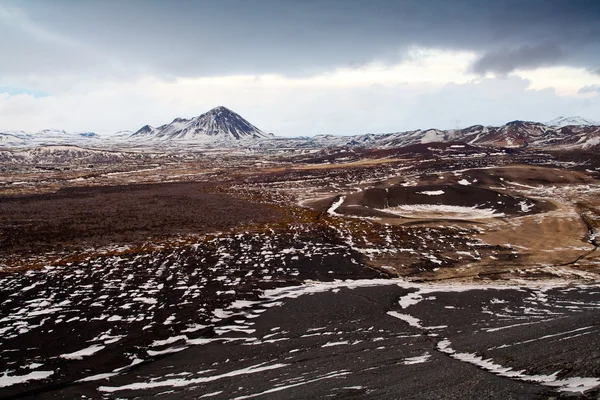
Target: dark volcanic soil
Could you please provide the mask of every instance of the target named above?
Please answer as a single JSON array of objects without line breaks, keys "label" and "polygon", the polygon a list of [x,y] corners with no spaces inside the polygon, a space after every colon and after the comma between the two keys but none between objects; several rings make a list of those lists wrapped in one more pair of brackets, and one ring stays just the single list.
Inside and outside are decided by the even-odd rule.
[{"label": "dark volcanic soil", "polygon": [[[286,399],[342,398],[379,399],[596,399],[599,393],[593,386],[598,380],[598,288],[531,288],[473,289],[422,287],[397,287],[391,283],[387,285],[351,289],[343,287],[310,295],[298,296],[290,292],[289,298],[277,297],[278,303],[265,303],[259,318],[252,318],[252,332],[237,340],[211,342],[168,355],[120,375],[45,392],[35,398],[63,399],[101,396],[151,399],[160,394],[163,399],[231,398]],[[510,368],[522,377],[510,377],[480,366],[482,358],[501,369]],[[537,373],[545,376],[557,386],[535,383]],[[586,378],[592,383],[579,387],[576,377]]]},{"label": "dark volcanic soil", "polygon": [[[500,169],[484,181],[488,173],[464,169],[496,162],[491,157],[430,159],[409,174],[400,162],[338,168],[293,169],[275,168],[270,172],[234,175],[217,187],[210,183],[179,183],[66,189],[54,194],[0,198],[0,258],[12,256],[24,267],[0,270],[0,399],[24,398],[57,399],[90,398],[244,399],[249,398],[288,399],[352,398],[411,399],[596,399],[600,393],[600,290],[598,284],[534,284],[525,279],[580,273],[574,268],[526,267],[527,254],[508,245],[491,245],[481,239],[485,221],[446,225],[427,219],[425,225],[379,223],[366,218],[344,218],[338,214],[361,211],[385,214],[385,208],[405,204],[442,204],[493,209],[512,217],[543,211],[545,203],[516,195],[513,186],[589,182],[578,174],[518,167],[516,171]],[[305,190],[337,195],[314,204],[317,212],[294,206],[286,195],[289,188],[293,194]],[[55,262],[28,265],[27,255],[50,251],[73,253]],[[136,246],[120,251],[77,251],[92,246],[142,243],[151,238],[157,246]],[[525,232],[562,235],[551,227],[540,224]],[[161,241],[164,237],[217,232],[221,234]],[[514,286],[492,284],[505,276],[518,276]],[[596,203],[590,201],[581,214],[596,216]],[[268,198],[272,206],[239,199],[244,198]],[[422,283],[428,280],[442,281],[460,276],[446,285]],[[413,282],[386,279],[395,274],[411,278]],[[403,182],[426,184],[413,187],[387,186]],[[460,284],[464,280],[476,282],[480,286]]]},{"label": "dark volcanic soil", "polygon": [[77,188],[62,189],[58,193],[0,198],[0,255],[13,253],[26,254],[60,250],[67,248],[85,248],[116,243],[141,243],[152,237],[161,238],[179,234],[207,233],[226,230],[242,224],[267,222],[277,220],[280,216],[278,212],[268,206],[240,200],[225,194],[209,193],[211,186],[205,183],[167,183],[161,184]]},{"label": "dark volcanic soil", "polygon": [[[295,285],[307,280],[361,279],[383,278],[386,274],[361,266],[360,255],[347,248],[328,232],[316,230],[276,233],[223,235],[184,247],[145,254],[127,254],[90,258],[66,266],[0,274],[0,398],[16,398],[35,393],[47,399],[47,391],[67,387],[80,379],[118,369],[125,370],[142,362],[151,362],[175,351],[213,339],[226,341],[252,330],[251,326],[241,321],[246,316],[250,320],[262,311],[252,311],[250,318],[246,314],[246,305],[257,300],[263,289]],[[28,376],[32,366],[38,371],[51,371],[51,379],[35,380],[21,384],[8,384],[1,373],[11,376]]]}]

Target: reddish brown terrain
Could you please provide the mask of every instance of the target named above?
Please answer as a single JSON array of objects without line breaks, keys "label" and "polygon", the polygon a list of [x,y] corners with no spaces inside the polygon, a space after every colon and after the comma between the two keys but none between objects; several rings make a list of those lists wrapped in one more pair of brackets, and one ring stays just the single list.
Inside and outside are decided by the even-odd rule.
[{"label": "reddish brown terrain", "polygon": [[[270,379],[303,372],[289,369],[293,362],[319,371],[331,384],[317,384],[315,393],[366,396],[370,389],[383,398],[395,398],[388,382],[378,381],[351,363],[353,351],[373,352],[382,347],[404,347],[412,336],[417,350],[388,359],[384,355],[367,357],[374,367],[379,362],[424,368],[454,393],[461,392],[442,371],[465,373],[462,368],[473,368],[490,387],[504,383],[528,399],[563,395],[595,398],[600,380],[597,314],[600,265],[595,237],[600,226],[599,163],[594,155],[480,148],[471,146],[432,144],[380,151],[330,150],[312,153],[236,154],[215,151],[206,153],[156,153],[151,159],[106,157],[95,164],[58,162],[42,169],[20,164],[6,164],[0,188],[0,363],[6,372],[0,379],[0,397],[72,398],[76,397],[151,396],[170,390],[174,399],[212,394],[220,398],[241,397],[264,392],[288,396],[287,385],[246,379],[263,368],[289,371]],[[585,334],[576,348],[569,347],[572,339],[554,343],[564,352],[550,364],[533,364],[526,352],[484,350],[542,340],[547,334],[528,325],[540,322],[552,335]],[[482,333],[521,324],[528,327],[515,336],[461,336],[474,323]],[[499,366],[526,371],[510,379],[466,354],[489,354]],[[338,356],[317,367],[312,364],[326,354],[315,349],[338,345]],[[337,372],[353,380],[349,390],[337,383]],[[554,315],[569,319],[569,330],[554,324]],[[464,290],[482,298],[467,306]],[[408,384],[395,389],[409,396],[417,389]],[[448,322],[443,310],[456,310],[456,322]],[[207,381],[193,371],[216,370]],[[239,374],[244,383],[235,386],[228,374]],[[233,353],[245,354],[233,365],[227,364]],[[423,398],[439,397],[436,393],[422,388]],[[491,398],[511,398],[498,388]],[[200,358],[212,362],[187,368]],[[545,304],[546,292],[559,301]],[[551,383],[541,384],[530,376],[539,376]],[[530,351],[543,355],[545,350],[527,346]],[[419,308],[429,301],[434,312]],[[300,380],[311,386],[316,376]],[[483,389],[471,391],[476,398]]]}]

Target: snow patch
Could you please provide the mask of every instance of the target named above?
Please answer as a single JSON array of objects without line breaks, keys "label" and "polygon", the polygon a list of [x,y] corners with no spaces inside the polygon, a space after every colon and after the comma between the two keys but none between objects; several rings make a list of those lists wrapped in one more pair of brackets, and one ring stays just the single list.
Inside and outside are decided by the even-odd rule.
[{"label": "snow patch", "polygon": [[544,374],[532,375],[526,374],[523,370],[519,371],[515,371],[508,367],[504,367],[496,363],[491,359],[483,359],[483,357],[469,353],[461,353],[457,352],[451,348],[451,343],[447,338],[437,343],[437,349],[455,359],[475,365],[496,375],[528,382],[538,383],[546,386],[555,387],[564,392],[578,392],[582,393],[600,385],[600,378],[587,378],[575,377],[562,379],[558,379],[557,376],[560,370],[551,375],[542,375]]},{"label": "snow patch", "polygon": [[423,354],[425,355],[407,358],[403,360],[403,364],[407,365],[411,365],[423,363],[428,362],[431,357],[431,355],[427,353]]},{"label": "snow patch", "polygon": [[61,355],[60,358],[72,360],[80,360],[84,358],[82,357],[90,356],[100,351],[106,347],[102,345],[93,345],[89,347],[72,353],[70,353]]},{"label": "snow patch", "polygon": [[45,379],[49,377],[54,374],[54,371],[35,371],[25,375],[8,375],[8,372],[4,372],[4,373],[0,378],[0,387],[5,387],[27,382],[33,380],[38,380]]},{"label": "snow patch", "polygon": [[334,202],[333,202],[327,211],[327,214],[330,215],[340,215],[336,213],[336,211],[343,203],[345,199],[345,196],[341,196]]},{"label": "snow patch", "polygon": [[417,192],[417,194],[419,194],[433,196],[443,195],[445,192],[442,190],[436,190],[434,191],[427,191]]},{"label": "snow patch", "polygon": [[109,387],[111,386],[102,386],[98,388],[99,391],[109,393],[127,390],[141,390],[162,387],[182,387],[210,382],[225,378],[257,373],[265,371],[272,370],[288,366],[288,364],[277,363],[269,365],[259,364],[217,375],[187,379],[179,378],[169,379],[162,381],[154,381],[133,383],[121,386]]},{"label": "snow patch", "polygon": [[381,211],[383,211],[405,217],[417,218],[422,217],[430,217],[433,215],[439,218],[446,218],[453,219],[457,218],[466,219],[478,219],[504,217],[505,213],[500,213],[493,209],[489,209],[473,207],[469,207],[445,205],[419,204],[415,204],[413,205],[403,205],[387,208]]}]

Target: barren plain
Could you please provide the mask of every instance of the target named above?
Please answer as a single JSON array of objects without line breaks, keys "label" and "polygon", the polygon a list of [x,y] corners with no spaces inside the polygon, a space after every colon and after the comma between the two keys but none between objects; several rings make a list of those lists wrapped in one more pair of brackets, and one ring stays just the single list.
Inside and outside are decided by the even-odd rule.
[{"label": "barren plain", "polygon": [[600,161],[594,154],[476,148],[462,144],[438,145],[434,143],[393,151],[325,150],[313,152],[233,153],[229,151],[126,153],[118,150],[79,164],[65,161],[4,163],[0,184],[0,369],[0,398],[203,398],[487,398],[502,399],[597,398],[600,392],[600,260],[596,238],[600,224]]}]

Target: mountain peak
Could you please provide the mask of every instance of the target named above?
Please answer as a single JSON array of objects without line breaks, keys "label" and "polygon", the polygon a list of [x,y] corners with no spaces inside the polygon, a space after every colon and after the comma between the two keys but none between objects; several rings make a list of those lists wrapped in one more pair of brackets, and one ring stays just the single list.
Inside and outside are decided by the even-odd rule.
[{"label": "mountain peak", "polygon": [[544,124],[550,126],[556,127],[573,126],[585,126],[600,125],[600,123],[595,121],[591,120],[578,116],[572,116],[568,117],[560,116]]},{"label": "mountain peak", "polygon": [[219,119],[234,119],[248,122],[238,114],[231,110],[223,106],[218,106],[193,119],[197,120],[209,117]]},{"label": "mountain peak", "polygon": [[223,112],[230,113],[234,113],[233,111],[224,106],[217,106],[207,112],[208,113],[218,113]]}]

